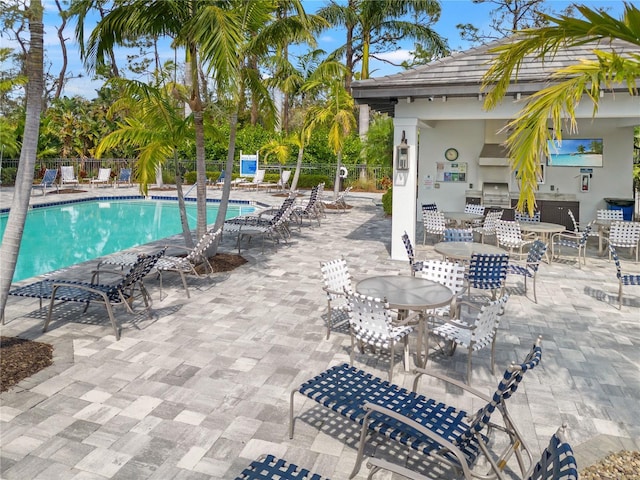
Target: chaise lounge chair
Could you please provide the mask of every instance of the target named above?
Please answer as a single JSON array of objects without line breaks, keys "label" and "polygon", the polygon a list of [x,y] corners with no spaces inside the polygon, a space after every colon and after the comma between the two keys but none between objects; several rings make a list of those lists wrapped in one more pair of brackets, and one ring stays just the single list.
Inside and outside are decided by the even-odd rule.
[{"label": "chaise lounge chair", "polygon": [[41,188],[43,196],[47,193],[47,188],[55,188],[58,192],[58,186],[55,182],[58,174],[58,169],[46,169],[41,182],[42,183],[33,185],[33,189]]},{"label": "chaise lounge chair", "polygon": [[[131,306],[135,298],[135,289],[138,288],[148,315],[151,305],[151,299],[144,285],[142,279],[154,268],[159,258],[165,253],[163,249],[152,255],[139,254],[136,261],[126,273],[115,271],[95,271],[90,282],[49,279],[19,287],[9,292],[10,295],[39,298],[42,305],[42,299],[50,299],[47,317],[43,329],[45,333],[52,318],[53,308],[56,300],[63,302],[75,302],[86,303],[85,313],[90,303],[99,303],[105,306],[117,341],[120,339],[120,332],[113,313],[113,306],[124,305],[131,314],[135,313]],[[116,274],[122,277],[117,283],[107,284],[100,283],[99,274]]]},{"label": "chaise lounge chair", "polygon": [[119,174],[118,178],[114,180],[114,187],[117,188],[120,184],[124,184],[128,186],[132,186],[131,179],[132,172],[131,168],[122,168],[119,173]]},{"label": "chaise lounge chair", "polygon": [[92,186],[95,185],[105,184],[108,185],[110,181],[111,169],[112,168],[100,168],[98,174],[97,178],[91,179],[90,182]]},{"label": "chaise lounge chair", "polygon": [[[376,438],[398,442],[401,449],[406,448],[425,454],[429,459],[454,469],[466,479],[471,479],[477,461],[481,456],[486,459],[492,474],[482,478],[503,478],[502,471],[511,457],[515,456],[522,476],[528,471],[533,461],[531,454],[506,407],[506,400],[515,393],[525,373],[539,364],[542,353],[539,338],[521,365],[508,366],[492,397],[484,394],[463,383],[438,373],[417,367],[412,391],[386,381],[366,372],[345,364],[335,366],[309,380],[290,393],[290,439],[294,436],[294,397],[297,392],[317,402],[321,405],[361,425],[360,441],[355,466],[349,478],[354,477],[360,469],[369,433],[377,433]],[[419,380],[424,375],[434,377],[452,386],[467,391],[486,404],[475,412],[467,412],[434,399],[430,399],[416,392]],[[505,435],[495,443],[504,449],[500,452],[492,452],[489,437],[499,433]],[[490,420],[496,409],[502,415],[498,423]]]},{"label": "chaise lounge chair", "polygon": [[265,170],[263,169],[257,169],[252,181],[246,181],[240,182],[235,185],[238,187],[246,187],[248,188],[255,187],[257,191],[257,188],[264,182]]},{"label": "chaise lounge chair", "polygon": [[64,188],[65,185],[71,185],[75,187],[79,186],[79,181],[75,174],[73,166],[60,166],[61,174],[61,186]]}]

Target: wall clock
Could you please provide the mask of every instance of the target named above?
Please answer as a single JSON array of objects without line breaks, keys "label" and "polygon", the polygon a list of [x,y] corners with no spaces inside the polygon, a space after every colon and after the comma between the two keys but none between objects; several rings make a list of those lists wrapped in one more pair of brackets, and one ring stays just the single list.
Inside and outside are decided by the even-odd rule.
[{"label": "wall clock", "polygon": [[449,161],[453,161],[457,160],[458,156],[458,151],[454,148],[448,148],[445,152],[444,154],[445,158]]}]

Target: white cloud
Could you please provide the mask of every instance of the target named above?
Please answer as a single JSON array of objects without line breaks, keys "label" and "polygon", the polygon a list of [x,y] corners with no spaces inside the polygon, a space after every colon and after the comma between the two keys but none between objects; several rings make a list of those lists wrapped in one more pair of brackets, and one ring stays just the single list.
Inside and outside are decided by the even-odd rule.
[{"label": "white cloud", "polygon": [[390,52],[378,54],[375,56],[383,60],[389,61],[395,64],[398,64],[404,61],[412,60],[413,56],[410,50],[405,49],[401,49]]}]

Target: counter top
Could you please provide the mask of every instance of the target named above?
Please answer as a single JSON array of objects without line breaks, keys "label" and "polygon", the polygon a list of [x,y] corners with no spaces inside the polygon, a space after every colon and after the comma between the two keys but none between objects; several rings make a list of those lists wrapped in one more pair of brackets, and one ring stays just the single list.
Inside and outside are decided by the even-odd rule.
[{"label": "counter top", "polygon": [[[577,201],[577,196],[574,194],[557,193],[549,192],[540,192],[535,194],[536,200],[549,201],[569,201],[573,202]],[[482,191],[478,190],[466,190],[465,193],[466,197],[475,198],[482,198]],[[518,192],[510,192],[510,197],[512,200],[516,200],[520,197]]]}]

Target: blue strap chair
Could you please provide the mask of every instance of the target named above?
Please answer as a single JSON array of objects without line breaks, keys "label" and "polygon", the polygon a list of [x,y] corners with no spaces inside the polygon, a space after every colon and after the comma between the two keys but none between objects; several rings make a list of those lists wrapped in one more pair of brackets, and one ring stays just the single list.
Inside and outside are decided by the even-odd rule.
[{"label": "blue strap chair", "polygon": [[586,252],[587,242],[591,234],[592,227],[592,223],[590,223],[580,232],[567,232],[557,233],[552,236],[552,257],[554,256],[557,248],[557,253],[559,258],[562,247],[572,248],[577,250],[577,262],[578,268],[581,268],[581,257],[586,267]]},{"label": "blue strap chair", "polygon": [[517,222],[540,222],[541,215],[540,211],[536,211],[533,216],[529,216],[528,212],[523,212],[515,211],[514,216],[514,220]]},{"label": "blue strap chair", "polygon": [[43,197],[47,193],[47,189],[55,188],[58,192],[58,185],[59,184],[55,183],[58,173],[58,169],[46,169],[40,184],[33,185],[34,189],[38,188],[42,189]]},{"label": "blue strap chair", "polygon": [[492,299],[495,300],[497,291],[502,292],[507,273],[509,258],[509,254],[477,254],[473,253],[471,257],[467,274],[467,280],[470,295],[472,288],[484,290],[490,290],[492,293]]},{"label": "blue strap chair", "polygon": [[329,480],[329,479],[313,473],[308,470],[271,455],[264,455],[254,461],[234,480]]},{"label": "blue strap chair", "polygon": [[413,277],[416,272],[422,270],[423,262],[420,261],[416,262],[415,259],[415,254],[413,246],[409,237],[408,232],[407,234],[406,230],[402,236],[402,240],[406,250],[408,256],[410,267],[410,272]]},{"label": "blue strap chair", "polygon": [[443,239],[444,242],[473,242],[473,229],[460,229],[450,228],[444,230]]},{"label": "blue strap chair", "polygon": [[531,472],[526,478],[526,480],[578,480],[578,469],[572,449],[566,440],[566,425],[563,425],[551,438],[548,446],[542,453],[540,460],[533,466]]},{"label": "blue strap chair", "polygon": [[527,278],[532,278],[533,288],[534,303],[537,303],[536,286],[536,278],[540,263],[545,254],[548,246],[543,242],[539,240],[535,240],[528,252],[526,262],[511,261],[508,265],[507,274],[524,276],[524,291],[526,297],[527,287]]},{"label": "blue strap chair", "polygon": [[[376,438],[386,438],[423,454],[464,474],[465,478],[472,478],[472,471],[479,456],[485,456],[495,474],[499,476],[511,456],[515,455],[523,475],[533,462],[531,453],[514,423],[506,407],[506,402],[516,391],[525,373],[539,364],[542,353],[539,338],[521,364],[508,366],[492,397],[485,395],[460,382],[429,370],[417,368],[412,391],[345,364],[335,366],[316,376],[292,391],[290,399],[290,439],[294,436],[294,394],[298,392],[339,414],[361,425],[360,442],[355,466],[349,478],[354,477],[360,469],[369,432],[379,433]],[[434,399],[428,398],[415,392],[422,375],[434,377],[469,392],[484,401],[485,405],[474,413],[469,413]],[[505,442],[499,442],[505,448],[500,452],[490,452],[488,435],[499,432],[506,435]],[[490,420],[497,410],[503,418],[500,426]]]},{"label": "blue strap chair", "polygon": [[620,310],[622,306],[622,301],[623,285],[640,285],[640,274],[623,274],[619,258],[615,249],[610,243],[609,245],[609,252],[615,263],[616,267],[616,273],[619,283],[618,297],[619,305]]},{"label": "blue strap chair", "polygon": [[[85,282],[53,279],[48,279],[19,287],[9,292],[10,295],[37,298],[42,302],[43,298],[50,299],[47,317],[43,327],[45,333],[51,320],[53,308],[56,300],[63,302],[74,302],[85,303],[85,313],[90,303],[99,303],[105,306],[117,341],[120,339],[120,332],[113,313],[113,306],[122,305],[131,313],[135,313],[130,305],[133,301],[136,287],[140,292],[140,296],[144,302],[148,314],[151,306],[151,298],[146,289],[142,280],[155,266],[159,259],[164,254],[165,248],[156,253],[151,255],[140,254],[128,272],[123,274],[118,271],[109,272],[102,270],[95,271],[90,282]],[[100,283],[99,274],[111,273],[119,275],[121,279],[116,283],[106,284]]]}]

